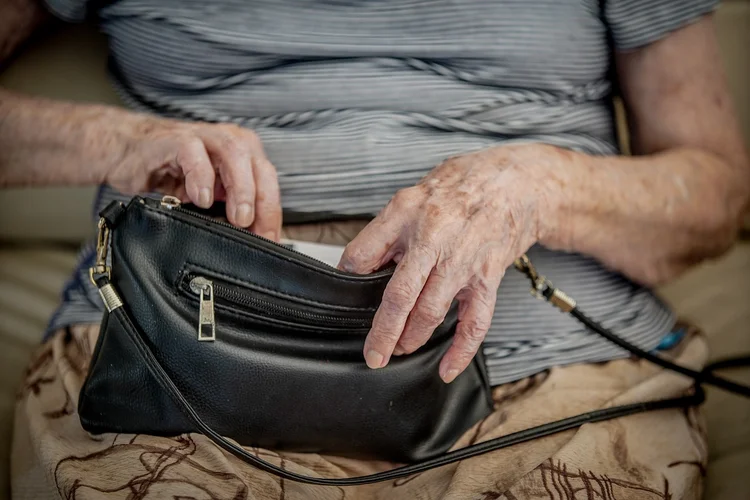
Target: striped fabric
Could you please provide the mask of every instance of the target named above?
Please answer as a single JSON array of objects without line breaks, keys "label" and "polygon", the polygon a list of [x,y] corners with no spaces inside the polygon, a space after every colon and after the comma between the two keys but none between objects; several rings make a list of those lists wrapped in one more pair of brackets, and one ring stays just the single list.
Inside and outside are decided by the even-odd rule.
[{"label": "striped fabric", "polygon": [[[376,213],[398,189],[412,185],[446,157],[495,145],[522,142],[542,142],[598,155],[618,154],[611,103],[611,49],[630,50],[652,42],[712,11],[715,0],[381,0],[118,0],[97,8],[83,0],[47,0],[51,11],[72,22],[95,15],[110,41],[114,82],[126,103],[135,109],[178,118],[235,123],[254,129],[261,137],[269,157],[278,170],[284,208],[303,212]],[[617,358],[625,353],[583,330],[576,322],[531,297],[521,274],[510,271],[501,285],[494,320],[484,346],[493,385],[514,380],[555,365]],[[575,297],[586,311],[643,348],[654,348],[674,324],[673,314],[653,294],[581,255],[555,253],[536,246],[529,255],[541,270]],[[65,290],[63,305],[52,319],[50,329],[78,322],[99,322],[101,303],[84,275],[93,255],[90,247],[83,248],[81,269]],[[120,195],[103,187],[95,210]]]}]

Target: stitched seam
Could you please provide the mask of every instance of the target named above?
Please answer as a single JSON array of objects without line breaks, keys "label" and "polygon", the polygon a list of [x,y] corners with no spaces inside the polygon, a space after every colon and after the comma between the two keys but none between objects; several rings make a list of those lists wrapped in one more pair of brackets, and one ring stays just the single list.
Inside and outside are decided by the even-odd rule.
[{"label": "stitched seam", "polygon": [[[284,260],[289,263],[301,266],[321,274],[323,274],[340,281],[357,283],[370,282],[376,281],[388,275],[371,275],[345,276],[339,275],[322,268],[310,265],[309,263],[299,260],[294,260],[280,253],[274,252],[259,246],[253,246],[253,249],[257,250],[267,255]],[[230,236],[215,230],[209,227],[198,225],[152,208],[144,204],[137,205],[143,209],[151,212],[156,215],[172,219],[176,222],[184,224],[194,228],[212,233],[222,239],[235,243],[248,244],[248,240]]]},{"label": "stitched seam", "polygon": [[241,279],[187,260],[182,269],[182,277],[177,279],[177,285],[179,288],[179,282],[183,280],[186,275],[186,271],[189,272],[191,268],[203,271],[216,277],[224,279],[234,284],[267,293],[271,295],[305,303],[309,305],[320,306],[343,311],[362,312],[360,311],[373,312],[378,308],[372,307],[365,307],[343,306],[321,302],[315,300],[270,289],[254,283],[247,281]]},{"label": "stitched seam", "polygon": [[[109,327],[112,317],[111,313],[106,313],[106,322],[102,322],[96,345],[89,364],[88,373],[92,373],[101,357],[101,351],[105,342]],[[90,419],[86,416],[88,410],[86,408],[88,404],[88,384],[91,378],[87,376],[83,384],[79,393],[79,397],[77,403],[77,411],[79,414],[79,418],[87,423],[87,425],[95,426],[100,424],[99,420],[95,421]]]}]

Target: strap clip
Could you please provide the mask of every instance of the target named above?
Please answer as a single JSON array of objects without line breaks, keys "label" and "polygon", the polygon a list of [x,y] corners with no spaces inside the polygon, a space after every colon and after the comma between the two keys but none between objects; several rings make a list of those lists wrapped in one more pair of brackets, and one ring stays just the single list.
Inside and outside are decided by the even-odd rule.
[{"label": "strap clip", "polygon": [[101,217],[98,223],[98,229],[96,247],[96,259],[94,264],[89,270],[89,276],[91,281],[95,286],[97,277],[106,276],[109,280],[110,276],[110,268],[107,264],[108,247],[110,236],[110,230],[104,217]]},{"label": "strap clip", "polygon": [[539,299],[548,301],[554,306],[566,313],[572,311],[576,306],[576,301],[571,297],[561,290],[557,289],[545,276],[539,275],[532,263],[526,254],[524,254],[514,261],[514,264],[517,269],[528,277],[531,282],[531,295]]}]

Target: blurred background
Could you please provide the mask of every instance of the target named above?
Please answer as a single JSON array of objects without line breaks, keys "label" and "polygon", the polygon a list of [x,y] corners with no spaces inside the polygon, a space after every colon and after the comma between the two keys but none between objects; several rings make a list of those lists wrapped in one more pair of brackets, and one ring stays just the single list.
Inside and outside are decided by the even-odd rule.
[{"label": "blurred background", "polygon": [[[0,328],[7,331],[2,338],[11,340],[0,349],[0,376],[19,380],[31,351],[39,343],[49,315],[57,303],[62,286],[74,265],[77,247],[94,229],[90,209],[94,191],[91,187],[71,189],[24,189],[0,191]],[[69,100],[121,104],[106,79],[106,40],[90,25],[77,25],[58,28],[33,43],[0,74],[0,85],[27,93]],[[704,264],[659,291],[680,313],[704,328],[710,337],[713,359],[750,350],[750,213],[743,236],[729,253],[717,261]],[[710,446],[710,461],[707,476],[706,499],[734,500],[750,499],[750,402],[710,389],[706,412]],[[731,89],[743,129],[746,144],[750,145],[750,0],[724,0],[716,15],[719,39]],[[11,389],[3,389],[0,399],[0,499],[7,491],[8,452],[15,395]],[[623,150],[627,151],[626,118],[620,109],[619,123]],[[750,374],[735,373],[737,378],[750,382]],[[2,387],[15,387],[15,382]]]}]

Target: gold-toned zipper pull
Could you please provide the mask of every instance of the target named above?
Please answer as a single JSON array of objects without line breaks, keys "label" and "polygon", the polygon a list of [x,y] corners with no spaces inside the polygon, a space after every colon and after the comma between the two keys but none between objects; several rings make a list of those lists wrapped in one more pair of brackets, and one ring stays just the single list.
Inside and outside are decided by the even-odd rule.
[{"label": "gold-toned zipper pull", "polygon": [[202,277],[196,277],[190,281],[190,287],[193,292],[200,295],[199,317],[198,328],[198,341],[215,341],[215,335],[214,293],[213,282]]},{"label": "gold-toned zipper pull", "polygon": [[170,209],[175,208],[180,206],[182,202],[179,198],[170,195],[166,195],[162,197],[160,204],[162,208],[166,208]]}]

